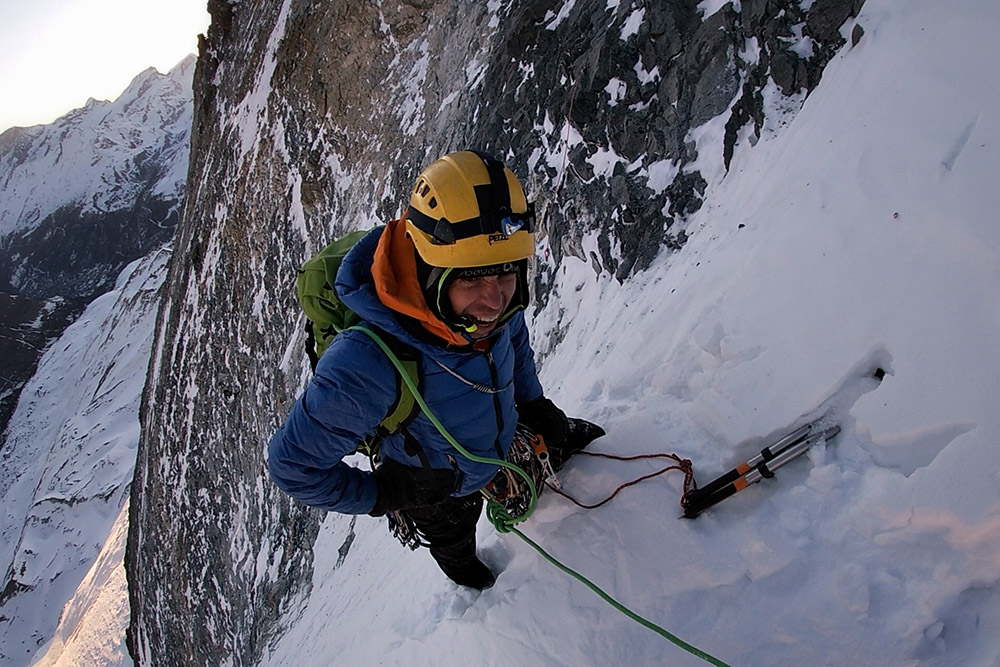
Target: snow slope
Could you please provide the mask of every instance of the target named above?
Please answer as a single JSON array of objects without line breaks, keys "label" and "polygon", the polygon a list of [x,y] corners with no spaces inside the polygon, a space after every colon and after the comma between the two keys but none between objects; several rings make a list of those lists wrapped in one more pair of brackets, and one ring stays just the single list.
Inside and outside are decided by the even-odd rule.
[{"label": "snow slope", "polygon": [[[859,19],[865,35],[831,62],[819,87],[780,133],[768,127],[754,147],[744,140],[724,180],[720,165],[702,164],[704,175],[715,174],[706,206],[693,218],[689,244],[625,286],[593,273],[583,260],[561,266],[560,300],[533,318],[536,339],[553,329],[558,308],[574,315],[563,343],[543,362],[543,385],[568,412],[602,422],[610,434],[592,448],[622,453],[671,451],[692,459],[699,482],[710,480],[804,420],[828,411],[844,427],[841,436],[694,521],[679,520],[680,476],[643,483],[599,510],[583,511],[548,493],[524,531],[557,558],[581,572],[632,609],[727,663],[743,665],[1000,665],[1000,417],[997,412],[1000,317],[1000,195],[994,177],[1000,170],[1000,84],[993,70],[1000,5],[980,0],[954,2],[868,0]],[[297,623],[265,659],[267,665],[373,664],[480,665],[703,664],[619,613],[547,563],[522,542],[481,523],[481,553],[501,573],[495,587],[481,594],[455,588],[437,572],[428,554],[403,551],[372,518],[329,515],[316,548],[314,587]],[[578,458],[561,474],[564,486],[583,499],[594,501],[651,466]],[[876,365],[889,372],[881,386],[867,376]],[[699,136],[719,134],[721,127],[705,127]]]},{"label": "snow slope", "polygon": [[96,299],[43,357],[35,375],[26,386],[7,430],[7,444],[0,454],[0,565],[4,572],[5,589],[0,599],[0,665],[30,665],[40,646],[51,639],[58,623],[58,647],[48,651],[47,664],[54,664],[61,651],[91,659],[60,664],[112,664],[127,657],[123,642],[128,613],[123,561],[128,496],[139,433],[139,404],[148,363],[160,287],[165,277],[169,248],[162,248],[124,269],[114,290]]}]

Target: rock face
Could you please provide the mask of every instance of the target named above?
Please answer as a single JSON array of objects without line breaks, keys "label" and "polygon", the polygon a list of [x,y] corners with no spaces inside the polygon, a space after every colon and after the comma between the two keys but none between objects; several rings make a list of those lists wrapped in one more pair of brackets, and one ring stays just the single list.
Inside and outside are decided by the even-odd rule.
[{"label": "rock face", "polygon": [[79,316],[88,302],[111,289],[123,267],[172,239],[177,223],[187,169],[192,102],[191,83],[194,67],[193,55],[165,75],[150,69],[140,74],[115,102],[93,101],[48,125],[7,129],[0,137],[0,296],[5,305],[0,321],[0,356],[6,360],[0,391],[0,434],[4,431],[24,385],[34,373],[42,350]]},{"label": "rock face", "polygon": [[763,131],[781,124],[770,116],[795,112],[841,44],[860,3],[823,0],[808,3],[755,0],[740,4],[675,0],[658,3],[609,2],[605,0],[490,2],[408,0],[352,3],[232,2],[210,1],[213,21],[196,69],[191,169],[144,399],[142,436],[132,495],[127,564],[132,608],[129,647],[138,664],[255,664],[269,642],[287,628],[311,584],[311,546],[322,516],[286,500],[267,480],[262,449],[306,378],[293,285],[295,267],[337,234],[399,216],[419,168],[447,151],[471,147],[489,151],[509,162],[538,204],[542,226],[535,276],[536,298],[552,300],[555,269],[567,254],[588,258],[595,269],[626,281],[665,249],[680,248],[688,236],[683,222],[724,174],[724,168]]}]

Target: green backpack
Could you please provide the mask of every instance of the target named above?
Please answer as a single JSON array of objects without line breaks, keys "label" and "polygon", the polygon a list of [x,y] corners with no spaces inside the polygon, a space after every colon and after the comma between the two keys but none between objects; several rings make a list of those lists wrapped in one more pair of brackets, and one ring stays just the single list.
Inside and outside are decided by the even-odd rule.
[{"label": "green backpack", "polygon": [[[334,288],[337,273],[344,257],[368,231],[359,229],[335,240],[303,264],[297,275],[297,296],[306,315],[306,352],[314,372],[320,358],[337,334],[358,324],[361,318],[341,302]],[[399,432],[419,414],[420,409],[408,385],[397,375],[397,398],[374,432],[359,444],[358,450],[373,459],[377,457],[379,447],[383,438]],[[408,376],[419,386],[419,353],[390,335],[380,331],[379,338],[399,357]]]}]

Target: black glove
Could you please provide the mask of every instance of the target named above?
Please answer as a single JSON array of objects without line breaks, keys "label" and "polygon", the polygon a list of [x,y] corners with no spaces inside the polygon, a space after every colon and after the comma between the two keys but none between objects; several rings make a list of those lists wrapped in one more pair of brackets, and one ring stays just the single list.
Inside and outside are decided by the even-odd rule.
[{"label": "black glove", "polygon": [[392,511],[430,505],[443,501],[455,490],[455,472],[450,469],[435,469],[417,468],[403,465],[387,459],[372,473],[375,481],[377,492],[375,504],[369,514],[373,516],[381,516]]},{"label": "black glove", "polygon": [[542,396],[534,400],[517,405],[519,423],[523,424],[542,436],[548,448],[559,450],[563,449],[566,443],[569,429],[569,421],[564,412],[560,409],[548,398]]}]

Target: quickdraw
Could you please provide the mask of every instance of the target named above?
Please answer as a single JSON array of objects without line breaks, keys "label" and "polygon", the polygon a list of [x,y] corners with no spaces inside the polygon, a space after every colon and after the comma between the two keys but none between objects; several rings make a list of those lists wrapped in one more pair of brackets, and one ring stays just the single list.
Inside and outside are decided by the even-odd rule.
[{"label": "quickdraw", "polygon": [[404,511],[398,510],[387,513],[388,526],[390,533],[405,547],[415,550],[421,547],[429,547],[430,545],[422,539],[420,534],[413,521]]},{"label": "quickdraw", "polygon": [[[559,483],[552,465],[547,447],[542,436],[519,424],[506,460],[527,473],[539,493],[547,485],[559,489]],[[501,505],[512,516],[520,516],[526,513],[531,503],[531,490],[525,480],[507,468],[501,468],[491,482],[480,491],[484,497]]]}]

